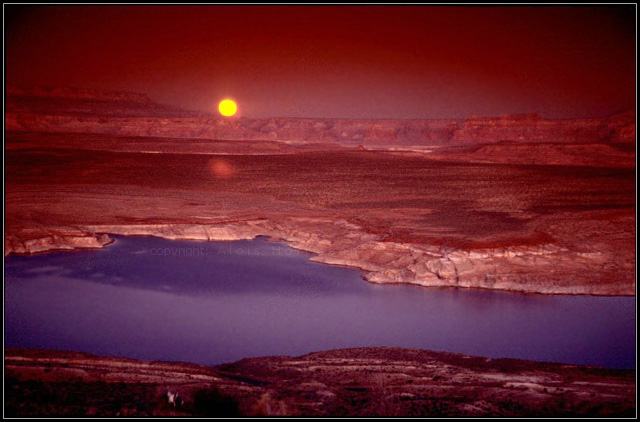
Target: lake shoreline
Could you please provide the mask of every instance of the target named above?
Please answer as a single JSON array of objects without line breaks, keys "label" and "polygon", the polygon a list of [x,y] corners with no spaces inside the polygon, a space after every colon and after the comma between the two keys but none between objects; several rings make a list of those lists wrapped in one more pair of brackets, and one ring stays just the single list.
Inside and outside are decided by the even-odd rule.
[{"label": "lake shoreline", "polygon": [[[523,284],[506,280],[499,283],[487,281],[488,275],[483,279],[469,281],[453,280],[446,278],[436,271],[425,270],[426,279],[416,279],[404,280],[396,271],[376,262],[341,256],[341,251],[332,251],[331,247],[313,234],[291,235],[292,230],[265,224],[263,218],[240,223],[215,225],[183,224],[107,225],[90,225],[72,229],[64,228],[48,229],[41,232],[37,238],[28,240],[20,239],[5,242],[5,257],[12,255],[30,255],[67,250],[100,249],[114,242],[110,235],[121,236],[153,236],[172,240],[223,241],[249,240],[265,236],[271,241],[281,241],[296,250],[312,254],[310,261],[331,265],[357,269],[363,272],[363,279],[374,284],[407,284],[428,287],[452,287],[504,291],[527,294],[613,296],[635,297],[635,282],[632,289],[616,286],[586,285],[550,286],[546,283],[542,284]],[[507,248],[470,251],[476,255],[502,256],[519,252],[509,252]],[[522,254],[533,256],[548,253],[564,253],[551,246],[542,246],[542,252],[538,249],[523,249]],[[412,244],[402,245],[401,252],[412,253]],[[451,257],[437,258],[439,262],[451,262]],[[398,251],[392,248],[391,253],[398,255]],[[550,247],[550,252],[544,249]]]},{"label": "lake shoreline", "polygon": [[104,249],[9,257],[5,262],[5,344],[9,346],[55,348],[79,347],[90,353],[120,354],[139,359],[185,359],[203,364],[215,364],[248,356],[307,353],[314,350],[380,345],[439,350],[499,358],[504,357],[616,368],[633,368],[634,298],[621,296],[546,295],[485,289],[459,289],[454,286],[425,287],[402,283],[382,285],[365,281],[361,271],[345,266],[327,265],[314,259],[314,254],[293,249],[279,239],[275,241],[264,236],[238,241],[172,240],[156,236],[110,236],[116,241]]}]

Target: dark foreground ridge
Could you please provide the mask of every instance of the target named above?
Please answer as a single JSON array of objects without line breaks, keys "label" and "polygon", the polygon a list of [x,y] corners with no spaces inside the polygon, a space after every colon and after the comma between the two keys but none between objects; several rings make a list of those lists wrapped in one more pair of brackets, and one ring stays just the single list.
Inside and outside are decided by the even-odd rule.
[{"label": "dark foreground ridge", "polygon": [[269,415],[292,416],[503,416],[571,417],[590,416],[635,417],[635,370],[606,370],[606,369],[505,359],[491,359],[447,353],[397,348],[359,348],[318,352],[299,357],[267,357],[246,359],[213,368],[185,363],[163,362],[145,362],[121,358],[96,356],[83,353],[5,348],[5,416],[254,416]]}]

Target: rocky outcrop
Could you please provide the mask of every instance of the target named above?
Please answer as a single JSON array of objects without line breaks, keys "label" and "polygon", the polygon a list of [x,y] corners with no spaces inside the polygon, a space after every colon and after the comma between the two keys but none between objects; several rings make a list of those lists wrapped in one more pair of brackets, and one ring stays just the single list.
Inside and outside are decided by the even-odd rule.
[{"label": "rocky outcrop", "polygon": [[431,133],[427,121],[417,121],[294,119],[273,118],[255,119],[224,119],[220,118],[184,116],[168,118],[130,115],[125,117],[109,115],[80,117],[76,115],[42,114],[7,112],[5,122],[7,130],[21,132],[74,133],[106,134],[120,136],[247,141],[271,141],[309,143],[324,143],[329,142],[355,146],[359,144],[380,146],[391,145],[422,145],[426,143],[441,143],[448,141],[439,129]]},{"label": "rocky outcrop", "polygon": [[8,86],[6,89],[6,94],[10,101],[14,101],[21,97],[30,98],[53,99],[57,98],[76,99],[95,99],[115,101],[131,101],[141,103],[149,103],[153,101],[147,95],[129,91],[124,91],[104,90],[83,88],[63,87],[35,87],[23,88]]},{"label": "rocky outcrop", "polygon": [[[24,89],[8,87],[6,91],[6,104],[11,115],[24,116],[28,120],[27,116],[66,116],[67,119],[85,121],[95,118],[99,122],[107,118],[128,118],[156,116],[172,117],[201,116],[202,113],[193,112],[157,103],[146,95],[127,91],[109,91],[92,89],[43,87]],[[65,121],[65,119],[52,119],[48,124]]]},{"label": "rocky outcrop", "polygon": [[[212,153],[211,145],[184,146],[182,142],[154,149],[141,140],[131,144],[127,139],[158,139],[218,142],[212,150],[233,153],[251,153],[252,148],[260,153],[278,152],[285,153],[292,149],[354,148],[360,145],[369,149],[403,150],[432,155],[433,159],[474,162],[557,165],[633,166],[635,162],[635,110],[603,118],[567,120],[551,120],[532,114],[469,118],[464,121],[450,120],[399,120],[268,118],[219,118],[155,103],[146,96],[132,93],[75,89],[43,88],[24,90],[8,88],[4,129],[17,133],[38,132],[56,134],[77,134],[112,137],[107,142],[101,141],[98,145],[111,145],[110,150]],[[230,143],[220,149],[220,142]],[[251,149],[241,143],[252,143]]]},{"label": "rocky outcrop", "polygon": [[472,117],[464,121],[440,119],[430,120],[265,118],[219,118],[155,103],[145,95],[123,92],[106,92],[82,89],[42,88],[22,90],[9,87],[7,91],[5,129],[11,131],[106,134],[118,136],[155,137],[249,141],[273,141],[307,143],[337,143],[355,147],[360,144],[381,148],[392,146],[428,146],[479,145],[503,142],[528,143],[599,143],[610,144],[635,142],[635,111],[602,118],[567,120],[548,120],[534,114],[509,115],[498,117]]},{"label": "rocky outcrop", "polygon": [[450,247],[385,241],[378,235],[363,232],[361,227],[345,221],[314,218],[296,218],[278,223],[261,219],[214,225],[196,224],[158,224],[88,225],[27,240],[11,237],[5,239],[5,253],[29,253],[57,250],[100,247],[112,242],[106,234],[121,235],[150,235],[173,239],[221,241],[251,239],[257,236],[267,236],[276,240],[284,241],[294,248],[315,254],[310,260],[328,264],[349,266],[364,270],[364,279],[376,283],[407,283],[430,287],[484,288],[529,293],[615,295],[634,295],[634,281],[609,283],[601,283],[603,277],[619,277],[623,274],[614,264],[615,258],[607,253],[572,251],[554,244],[548,244],[464,250]]},{"label": "rocky outcrop", "polygon": [[635,144],[622,145],[622,142],[609,144],[596,142],[588,143],[503,141],[498,143],[487,143],[480,145],[462,146],[447,148],[439,148],[430,155],[431,159],[451,161],[486,163],[537,165],[588,166],[595,167],[622,167],[631,168],[635,167]]},{"label": "rocky outcrop", "polygon": [[101,248],[114,240],[105,234],[97,234],[93,232],[70,227],[66,228],[58,228],[44,231],[38,230],[31,230],[27,229],[23,231],[20,236],[10,235],[5,236],[5,256],[12,253],[19,254],[30,254],[60,250],[85,249],[94,249]]},{"label": "rocky outcrop", "polygon": [[585,143],[598,142],[628,142],[635,141],[635,117],[635,111],[630,111],[622,114],[601,118],[566,120],[554,120],[544,119],[534,114],[510,115],[498,117],[472,117],[464,121],[460,128],[455,130],[450,141],[455,144],[479,144],[494,143],[506,141],[519,142],[550,142],[554,143],[561,142]]}]

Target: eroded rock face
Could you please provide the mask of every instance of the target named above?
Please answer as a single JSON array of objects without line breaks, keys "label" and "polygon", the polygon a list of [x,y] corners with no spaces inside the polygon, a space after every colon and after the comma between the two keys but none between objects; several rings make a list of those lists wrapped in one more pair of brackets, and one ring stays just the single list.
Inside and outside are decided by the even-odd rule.
[{"label": "eroded rock face", "polygon": [[135,116],[124,117],[116,116],[110,118],[89,116],[35,114],[8,112],[5,117],[6,130],[29,132],[74,133],[106,134],[120,136],[221,140],[301,142],[309,143],[326,142],[355,146],[359,144],[380,146],[391,145],[422,145],[427,142],[442,143],[448,141],[442,130],[437,129],[432,133],[428,121],[368,120],[289,119],[248,119],[224,120],[219,118],[200,116],[169,117]]},{"label": "eroded rock face", "polygon": [[114,241],[105,234],[96,234],[91,232],[70,228],[58,228],[60,229],[47,230],[47,235],[37,231],[30,233],[25,233],[19,237],[11,235],[5,236],[5,256],[12,253],[19,254],[31,254],[55,250],[88,249],[93,249],[100,248]]},{"label": "eroded rock face", "polygon": [[631,138],[631,133],[635,133],[635,110],[621,114],[603,118],[564,120],[546,120],[535,114],[513,115],[485,118],[473,117],[466,120],[458,129],[454,131],[451,139],[452,143],[466,143],[481,144],[506,141],[549,142],[578,142],[582,143],[607,141],[612,142],[635,142],[635,138]]},{"label": "eroded rock face", "polygon": [[[105,233],[117,235],[150,235],[173,239],[210,240],[243,240],[265,235],[286,242],[294,248],[314,253],[313,261],[359,268],[365,272],[365,280],[376,283],[408,283],[431,287],[483,288],[534,293],[614,295],[634,295],[635,284],[630,278],[626,283],[618,278],[625,277],[625,270],[618,267],[610,253],[572,251],[554,244],[464,250],[448,247],[384,241],[378,236],[361,232],[362,228],[341,220],[335,221],[310,218],[287,220],[275,224],[272,220],[241,221],[230,224],[206,225],[181,224],[105,225],[83,225],[80,230],[58,231],[54,234],[22,241],[17,237],[5,239],[5,253],[29,253],[80,248],[97,248],[112,242]],[[612,282],[602,283],[602,277],[611,276]]]},{"label": "eroded rock face", "polygon": [[477,145],[507,141],[513,142],[590,143],[635,143],[635,110],[609,117],[571,120],[548,120],[535,115],[510,115],[498,117],[472,117],[464,121],[440,119],[436,120],[386,120],[272,118],[243,118],[235,119],[215,118],[199,112],[193,112],[153,103],[147,96],[133,93],[62,89],[57,88],[24,90],[8,88],[5,120],[6,130],[106,134],[124,136],[228,140],[275,140],[289,142],[328,142],[355,146],[359,144],[378,146]]},{"label": "eroded rock face", "polygon": [[236,140],[271,140],[309,142],[336,142],[352,145],[361,143],[379,145],[443,145],[496,143],[503,141],[542,142],[633,142],[635,138],[635,113],[629,113],[611,118],[580,120],[560,120],[492,118],[470,119],[459,126],[457,121],[383,120],[276,119],[247,119],[225,120],[211,117],[195,116],[168,117],[142,116],[112,117],[107,120],[103,117],[50,114],[35,114],[27,112],[16,112],[9,108],[5,120],[6,130],[25,131],[94,133],[128,136],[164,137],[199,139]]}]

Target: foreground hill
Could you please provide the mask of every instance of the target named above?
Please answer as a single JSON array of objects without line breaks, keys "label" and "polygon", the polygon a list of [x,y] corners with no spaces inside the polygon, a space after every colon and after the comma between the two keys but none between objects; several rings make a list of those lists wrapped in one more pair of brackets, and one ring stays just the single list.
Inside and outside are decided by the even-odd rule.
[{"label": "foreground hill", "polygon": [[[82,353],[15,349],[5,350],[5,416],[255,416],[266,415],[289,416],[396,416],[493,417],[633,417],[635,413],[635,370],[614,370],[503,359],[494,360],[447,353],[395,348],[360,348],[319,352],[299,357],[271,357],[244,359],[235,363],[211,368],[191,364],[162,362],[144,362],[128,359],[95,356]],[[177,393],[180,399],[175,407],[168,402],[167,392]]]}]

